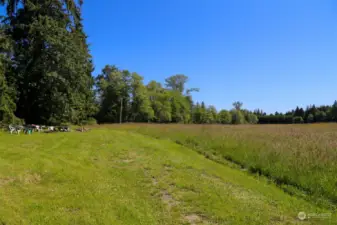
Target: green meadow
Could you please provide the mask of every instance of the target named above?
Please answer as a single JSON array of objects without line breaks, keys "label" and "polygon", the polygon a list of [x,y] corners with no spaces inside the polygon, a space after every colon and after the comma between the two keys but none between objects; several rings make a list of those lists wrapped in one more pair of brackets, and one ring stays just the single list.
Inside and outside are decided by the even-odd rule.
[{"label": "green meadow", "polygon": [[[241,136],[237,134],[241,128],[200,127],[214,133],[213,129],[231,129],[234,136],[227,134],[228,140],[222,139],[223,146],[217,150],[208,148],[213,141],[206,135],[199,136],[192,140],[200,140],[197,148],[185,143],[183,139],[175,139],[174,133],[181,138],[192,134],[197,135],[199,127],[159,125],[155,126],[139,125],[124,125],[122,126],[94,126],[91,131],[83,133],[78,132],[23,135],[0,134],[0,224],[119,224],[123,225],[142,224],[146,225],[157,224],[281,224],[335,224],[336,220],[334,206],[321,204],[312,199],[288,192],[283,189],[269,177],[261,175],[257,176],[244,169],[225,162],[220,156],[225,156],[225,149],[228,144],[244,143],[240,138],[248,134],[244,132]],[[299,221],[298,212],[322,214],[331,213],[328,218],[308,218]],[[237,159],[231,149],[227,150],[232,153],[233,159],[238,160],[243,150],[237,150]],[[252,145],[251,150],[259,160],[260,152]],[[327,189],[321,193],[327,197],[335,195]],[[220,136],[214,135],[215,143],[220,143]],[[293,150],[284,148],[284,157],[288,157],[287,152]],[[278,168],[277,160],[281,160],[281,152],[274,164]],[[201,153],[209,150],[212,154],[208,156]],[[244,165],[246,158],[241,158]],[[266,159],[270,157],[266,151]],[[246,143],[249,147],[250,139]],[[315,171],[311,172],[315,177]]]},{"label": "green meadow", "polygon": [[235,165],[252,173],[267,177],[283,189],[294,194],[298,193],[318,203],[325,204],[335,207],[337,202],[337,124],[331,124],[297,125],[253,125],[233,126],[211,125],[154,125],[130,126],[129,129],[135,129],[139,132],[157,138],[164,138],[193,149],[211,159],[218,162],[227,164],[231,161]]}]

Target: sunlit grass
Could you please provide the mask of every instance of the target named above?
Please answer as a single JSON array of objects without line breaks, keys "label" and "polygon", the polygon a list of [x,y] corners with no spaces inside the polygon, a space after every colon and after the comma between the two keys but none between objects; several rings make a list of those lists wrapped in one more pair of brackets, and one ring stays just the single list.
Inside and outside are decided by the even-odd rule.
[{"label": "sunlit grass", "polygon": [[182,145],[190,147],[203,154],[207,157],[220,162],[231,161],[252,172],[262,174],[268,177],[284,188],[289,191],[294,190],[293,187],[300,190],[310,198],[316,201],[326,201],[336,205],[337,199],[337,124],[291,125],[254,125],[232,126],[210,125],[144,125],[128,125],[121,127],[124,129],[134,129],[141,133],[153,136],[153,137],[170,139]]},{"label": "sunlit grass", "polygon": [[315,213],[330,212],[328,209],[320,208],[299,198],[288,195],[264,178],[255,178],[242,171],[225,166],[207,159],[194,151],[167,140],[156,140],[150,137],[135,133],[95,127],[92,131],[85,133],[71,133],[18,135],[0,134],[0,224],[124,224],[142,224],[146,225],[157,224],[291,224],[328,224],[334,217],[329,220],[318,220],[298,221],[297,216],[299,211]]}]

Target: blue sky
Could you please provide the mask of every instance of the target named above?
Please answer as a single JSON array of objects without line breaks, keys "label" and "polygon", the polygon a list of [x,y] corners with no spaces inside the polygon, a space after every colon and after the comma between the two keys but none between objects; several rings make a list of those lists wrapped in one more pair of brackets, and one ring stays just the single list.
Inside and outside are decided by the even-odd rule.
[{"label": "blue sky", "polygon": [[250,109],[261,108],[268,112],[285,111],[298,105],[304,107],[310,104],[332,104],[337,97],[337,1],[331,0],[165,0],[85,0],[83,11],[85,29],[88,35],[96,69],[94,75],[97,75],[106,64],[115,64],[121,68],[136,72],[145,77],[145,81],[155,80],[163,82],[166,77],[176,74],[184,74],[190,77],[189,87],[200,87],[200,93],[194,94],[194,99],[220,108],[231,109],[233,101],[239,100],[244,103],[244,107]]},{"label": "blue sky", "polygon": [[195,100],[204,101],[217,107],[229,109],[233,101],[240,100],[247,109],[263,108],[266,112],[285,111],[298,105],[304,107],[309,104],[331,104],[337,97],[337,2],[332,0],[191,0],[112,0],[100,0],[100,4],[95,1],[86,1],[84,7],[84,21],[96,67],[96,75],[105,64],[115,64],[119,67],[140,73],[146,81],[153,80],[164,81],[165,77],[179,73],[189,76],[190,80],[188,87],[200,87],[200,93],[194,95]]}]

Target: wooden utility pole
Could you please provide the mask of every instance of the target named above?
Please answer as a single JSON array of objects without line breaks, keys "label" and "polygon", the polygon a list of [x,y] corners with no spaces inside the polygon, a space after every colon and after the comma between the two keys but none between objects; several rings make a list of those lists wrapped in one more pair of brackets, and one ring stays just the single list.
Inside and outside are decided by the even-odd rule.
[{"label": "wooden utility pole", "polygon": [[123,103],[123,98],[121,98],[121,102],[120,113],[120,125],[122,122],[122,117]]}]

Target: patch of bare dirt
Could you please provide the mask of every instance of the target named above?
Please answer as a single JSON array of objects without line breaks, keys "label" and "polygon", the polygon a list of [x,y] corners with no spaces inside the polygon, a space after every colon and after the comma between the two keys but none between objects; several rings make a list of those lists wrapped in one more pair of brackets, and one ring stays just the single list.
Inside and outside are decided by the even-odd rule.
[{"label": "patch of bare dirt", "polygon": [[165,170],[167,171],[171,171],[172,170],[172,166],[169,164],[165,164],[167,163],[163,164]]},{"label": "patch of bare dirt", "polygon": [[0,186],[3,186],[11,183],[15,181],[15,178],[9,177],[2,177],[4,178],[0,178]]},{"label": "patch of bare dirt", "polygon": [[28,173],[29,174],[20,175],[19,177],[19,181],[25,184],[35,184],[40,183],[41,179],[41,176],[39,174],[35,173],[32,174]]},{"label": "patch of bare dirt", "polygon": [[191,214],[184,216],[184,220],[191,224],[192,225],[196,225],[198,223],[202,222],[202,218],[196,214]]},{"label": "patch of bare dirt", "polygon": [[135,160],[129,159],[123,159],[122,162],[127,163],[131,163]]},{"label": "patch of bare dirt", "polygon": [[175,206],[179,204],[179,202],[174,199],[166,190],[162,191],[161,192],[161,198],[163,202],[167,205],[168,209],[170,209]]},{"label": "patch of bare dirt", "polygon": [[6,185],[10,184],[16,181],[18,181],[24,184],[36,184],[41,182],[41,177],[39,174],[35,173],[31,174],[32,173],[25,173],[27,174],[23,174],[16,178],[14,177],[4,177],[0,178],[0,187]]},{"label": "patch of bare dirt", "polygon": [[135,158],[136,160],[138,156],[136,152],[132,151],[129,151],[129,152],[121,157],[119,158],[121,158],[121,162],[127,163],[131,163],[135,161]]},{"label": "patch of bare dirt", "polygon": [[152,181],[153,185],[157,186],[156,185],[158,184],[158,180],[154,177],[152,177]]},{"label": "patch of bare dirt", "polygon": [[71,213],[76,213],[80,211],[82,209],[78,208],[65,208],[65,211]]}]

